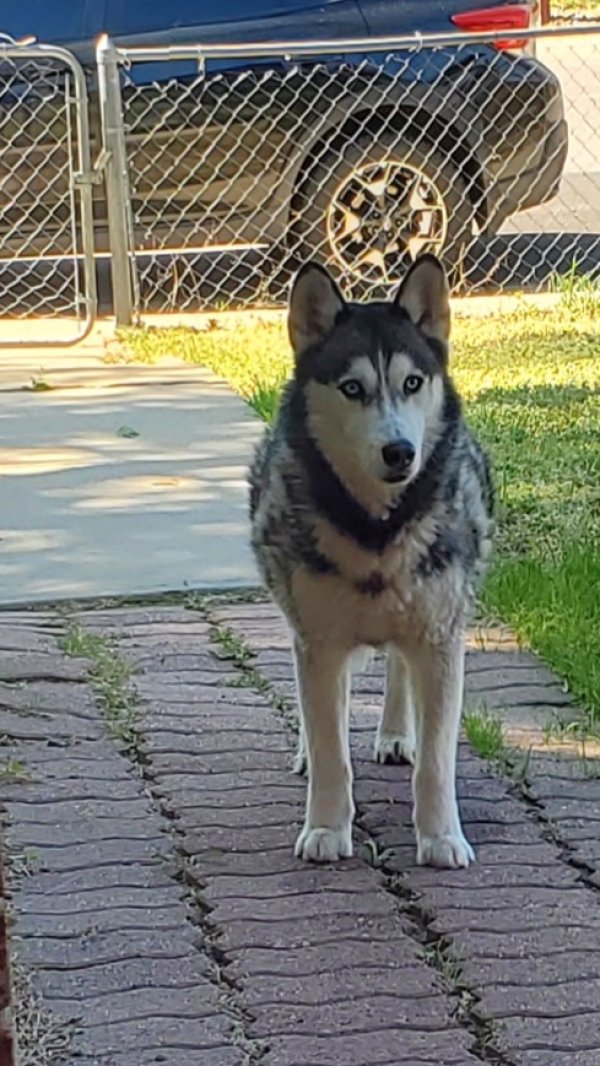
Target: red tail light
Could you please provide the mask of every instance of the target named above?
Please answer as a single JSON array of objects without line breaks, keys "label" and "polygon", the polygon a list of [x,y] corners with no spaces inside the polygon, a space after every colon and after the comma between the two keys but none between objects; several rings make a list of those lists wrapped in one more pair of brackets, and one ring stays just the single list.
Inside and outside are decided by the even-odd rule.
[{"label": "red tail light", "polygon": [[[525,29],[530,27],[532,15],[530,4],[507,4],[460,13],[451,16],[451,21],[461,30],[466,32],[481,33],[497,31]],[[493,42],[496,48],[502,50],[512,50],[525,48],[529,42],[525,39],[503,40],[499,39]]]}]

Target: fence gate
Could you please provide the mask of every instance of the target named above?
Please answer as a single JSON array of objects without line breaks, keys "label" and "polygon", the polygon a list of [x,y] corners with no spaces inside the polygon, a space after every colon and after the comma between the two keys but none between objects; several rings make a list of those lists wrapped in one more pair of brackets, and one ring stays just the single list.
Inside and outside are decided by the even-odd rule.
[{"label": "fence gate", "polygon": [[[96,178],[91,166],[87,87],[83,70],[71,54],[59,48],[16,43],[0,37],[0,346],[70,345],[82,339],[91,328],[96,314],[96,288],[92,201],[92,186]],[[35,318],[44,319],[44,327],[36,328]]]}]

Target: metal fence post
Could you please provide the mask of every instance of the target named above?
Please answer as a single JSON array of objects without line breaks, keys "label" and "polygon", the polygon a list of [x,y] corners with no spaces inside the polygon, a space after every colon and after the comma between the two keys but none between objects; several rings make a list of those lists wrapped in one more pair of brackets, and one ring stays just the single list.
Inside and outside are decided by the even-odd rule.
[{"label": "metal fence post", "polygon": [[121,89],[117,53],[108,37],[104,34],[99,40],[96,54],[98,70],[98,83],[103,146],[107,154],[105,175],[114,311],[117,327],[130,326],[134,319],[134,307],[129,221],[131,207],[126,148],[124,132]]}]

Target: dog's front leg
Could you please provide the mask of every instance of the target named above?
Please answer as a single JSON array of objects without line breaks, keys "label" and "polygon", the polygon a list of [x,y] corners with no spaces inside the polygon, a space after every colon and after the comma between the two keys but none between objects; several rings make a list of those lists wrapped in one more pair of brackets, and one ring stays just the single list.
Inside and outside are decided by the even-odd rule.
[{"label": "dog's front leg", "polygon": [[463,692],[464,670],[464,642],[462,636],[441,647],[430,645],[413,650],[413,675],[418,691],[417,729],[418,733],[416,763],[413,781],[414,795],[413,815],[417,841],[417,863],[442,867],[467,867],[474,859],[474,853],[462,830],[456,796],[456,760]]},{"label": "dog's front leg", "polygon": [[349,685],[348,654],[341,649],[295,642],[296,672],[305,746],[308,766],[308,789],[305,822],[296,844],[296,855],[306,860],[332,861],[352,855],[352,822],[354,811],[352,792],[352,773],[349,744]]}]

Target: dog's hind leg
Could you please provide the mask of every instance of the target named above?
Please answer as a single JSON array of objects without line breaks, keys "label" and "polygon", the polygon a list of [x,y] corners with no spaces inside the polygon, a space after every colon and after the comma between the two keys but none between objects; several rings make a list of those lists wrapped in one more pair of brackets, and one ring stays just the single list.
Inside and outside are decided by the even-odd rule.
[{"label": "dog's hind leg", "polygon": [[466,867],[474,860],[474,853],[462,830],[456,796],[456,760],[464,681],[464,642],[461,637],[441,646],[431,645],[415,648],[411,663],[417,698],[417,755],[413,781],[414,797],[413,817],[417,841],[417,863],[440,867]]},{"label": "dog's hind leg", "polygon": [[354,812],[349,737],[349,693],[350,679],[347,653],[340,649],[316,644],[307,646],[295,641],[296,674],[308,768],[308,787],[305,823],[296,843],[296,855],[306,860],[333,861],[352,855],[352,823]]},{"label": "dog's hind leg", "polygon": [[[293,763],[293,772],[301,776],[305,775],[307,771],[308,761],[306,745],[306,741],[301,712],[299,718],[298,741],[297,747]],[[361,648],[352,653],[349,660],[348,667],[351,677],[354,672],[361,672],[367,669],[372,660],[373,654],[372,649],[366,648]],[[296,676],[297,689],[299,690],[299,678]]]},{"label": "dog's hind leg", "polygon": [[391,762],[395,763],[408,762],[414,764],[416,743],[414,698],[408,664],[397,649],[390,647],[387,653],[386,685],[383,715],[378,728],[375,741],[375,761],[382,763]]}]

